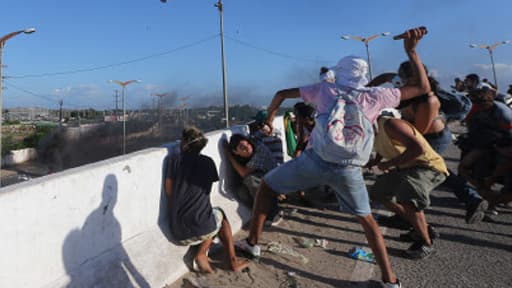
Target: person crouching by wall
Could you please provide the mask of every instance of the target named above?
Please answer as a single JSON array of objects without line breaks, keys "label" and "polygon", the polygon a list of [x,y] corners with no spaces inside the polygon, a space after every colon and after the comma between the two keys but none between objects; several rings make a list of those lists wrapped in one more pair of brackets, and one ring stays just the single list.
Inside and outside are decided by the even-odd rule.
[{"label": "person crouching by wall", "polygon": [[[278,166],[276,159],[272,155],[270,150],[262,142],[254,141],[250,138],[240,134],[234,134],[230,137],[229,144],[226,140],[223,145],[225,153],[229,160],[232,166],[243,180],[244,188],[236,191],[238,199],[248,207],[252,208],[261,179],[267,172]],[[268,226],[279,221],[279,212],[277,196],[272,203],[272,207],[268,219],[271,219],[265,224]]]},{"label": "person crouching by wall", "polygon": [[183,129],[179,152],[171,156],[167,164],[165,183],[165,190],[169,205],[170,230],[178,245],[193,246],[198,246],[193,262],[195,271],[212,274],[213,270],[209,263],[207,253],[214,239],[217,235],[222,242],[228,254],[230,267],[233,271],[240,271],[248,266],[248,262],[237,258],[235,252],[231,229],[230,225],[223,210],[217,207],[212,208],[210,200],[211,185],[219,179],[215,164],[210,157],[200,154],[201,150],[206,146],[208,140],[198,128],[192,127]]}]

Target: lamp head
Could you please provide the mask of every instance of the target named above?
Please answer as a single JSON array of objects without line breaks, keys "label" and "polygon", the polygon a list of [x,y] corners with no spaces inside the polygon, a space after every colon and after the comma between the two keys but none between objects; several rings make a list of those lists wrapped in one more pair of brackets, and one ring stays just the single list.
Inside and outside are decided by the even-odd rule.
[{"label": "lamp head", "polygon": [[471,48],[475,48],[479,46],[475,44],[474,44],[470,44],[469,47]]},{"label": "lamp head", "polygon": [[386,36],[390,35],[390,32],[385,32],[381,33],[381,36]]},{"label": "lamp head", "polygon": [[349,40],[350,38],[351,37],[347,35],[343,35],[342,34],[341,39],[345,40]]},{"label": "lamp head", "polygon": [[24,32],[22,33],[29,34],[33,33],[37,30],[34,28],[28,28],[22,31]]},{"label": "lamp head", "polygon": [[501,44],[507,44],[511,42],[510,40],[506,40],[501,42],[503,43]]}]

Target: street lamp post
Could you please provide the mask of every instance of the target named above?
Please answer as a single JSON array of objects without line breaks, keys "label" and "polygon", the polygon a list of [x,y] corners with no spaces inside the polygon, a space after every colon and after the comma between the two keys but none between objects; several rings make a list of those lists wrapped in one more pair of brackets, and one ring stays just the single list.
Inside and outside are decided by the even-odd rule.
[{"label": "street lamp post", "polygon": [[510,43],[509,39],[505,41],[497,42],[497,43],[490,45],[481,44],[483,45],[471,44],[470,43],[470,48],[480,48],[488,50],[491,62],[493,72],[494,82],[495,85],[498,90],[498,84],[497,79],[493,54],[493,50],[497,47],[501,45]]},{"label": "street lamp post", "polygon": [[387,36],[391,33],[389,32],[385,32],[377,34],[365,38],[361,36],[342,35],[340,39],[346,40],[350,40],[350,39],[363,42],[365,44],[367,56],[367,60],[369,68],[369,72],[370,80],[372,80],[373,79],[372,74],[372,69],[370,55],[369,46],[369,42],[380,36]]},{"label": "street lamp post", "polygon": [[2,113],[3,107],[2,102],[3,104],[2,93],[2,82],[3,78],[2,73],[2,57],[3,49],[5,46],[7,40],[22,33],[26,34],[30,34],[36,31],[35,28],[28,28],[26,29],[17,31],[9,33],[0,38],[0,187],[1,185],[1,172],[2,158],[3,158],[1,154],[2,148],[2,143],[1,139],[2,135],[1,131],[2,127]]},{"label": "street lamp post", "polygon": [[138,80],[133,80],[123,81],[125,82],[118,80],[110,80],[107,82],[111,83],[115,83],[121,86],[122,88],[122,107],[123,113],[122,118],[123,126],[122,147],[122,151],[123,155],[126,154],[126,121],[125,100],[125,87],[130,84],[133,83],[138,83],[142,81]]}]

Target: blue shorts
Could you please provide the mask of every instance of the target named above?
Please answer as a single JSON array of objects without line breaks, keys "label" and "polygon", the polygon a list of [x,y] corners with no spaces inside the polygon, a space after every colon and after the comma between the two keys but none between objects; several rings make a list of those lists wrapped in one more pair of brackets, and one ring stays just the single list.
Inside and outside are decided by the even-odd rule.
[{"label": "blue shorts", "polygon": [[446,125],[444,129],[441,131],[437,133],[432,133],[423,135],[433,149],[433,150],[439,154],[443,153],[449,146],[452,142],[452,134],[447,125]]},{"label": "blue shorts", "polygon": [[267,173],[263,178],[266,184],[275,192],[281,194],[285,194],[320,186],[327,185],[334,190],[340,206],[340,210],[344,211],[360,216],[368,216],[371,212],[368,194],[364,180],[361,167],[349,165],[340,165],[324,161],[311,149],[307,149],[300,156],[289,161]]}]

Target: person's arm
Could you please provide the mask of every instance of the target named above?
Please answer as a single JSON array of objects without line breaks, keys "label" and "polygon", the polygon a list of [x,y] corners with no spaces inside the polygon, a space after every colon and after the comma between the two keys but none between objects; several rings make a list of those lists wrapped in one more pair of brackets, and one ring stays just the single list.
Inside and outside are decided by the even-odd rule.
[{"label": "person's arm", "polygon": [[406,35],[403,37],[404,41],[404,48],[407,55],[412,66],[414,75],[417,75],[418,83],[414,85],[408,86],[404,86],[400,88],[401,94],[401,100],[405,100],[419,96],[427,93],[431,91],[430,83],[429,83],[427,74],[422,63],[420,58],[416,50],[417,45],[423,36],[427,34],[427,30],[423,28],[415,28],[407,31]]},{"label": "person's arm", "polygon": [[275,115],[280,106],[285,99],[292,98],[299,98],[300,96],[300,92],[299,88],[290,88],[292,89],[287,89],[278,91],[273,98],[268,108],[268,114],[267,119],[265,123],[270,127],[271,133],[273,130],[273,121],[275,117]]},{"label": "person's arm", "polygon": [[223,145],[224,151],[224,153],[235,170],[242,178],[244,178],[255,170],[239,163],[235,158],[227,143],[227,141],[225,141]]},{"label": "person's arm", "polygon": [[298,157],[306,147],[307,141],[308,141],[308,137],[305,135],[304,130],[303,120],[301,120],[297,119],[298,124],[297,133],[297,145],[294,154],[295,157]]},{"label": "person's arm", "polygon": [[165,177],[164,190],[165,188],[165,195],[167,195],[167,197],[171,198],[172,190],[171,168],[171,165],[167,165],[167,171]]},{"label": "person's arm", "polygon": [[396,119],[391,119],[385,122],[384,131],[380,133],[387,133],[390,139],[399,142],[406,147],[406,150],[401,154],[389,160],[378,164],[378,168],[383,171],[387,170],[391,167],[398,166],[405,164],[415,159],[419,156],[426,152],[424,148],[415,136],[413,128],[406,122],[404,120]]},{"label": "person's arm", "polygon": [[391,72],[387,73],[384,73],[377,76],[370,81],[366,86],[368,87],[372,87],[379,86],[385,83],[392,83],[392,79],[398,74]]}]

